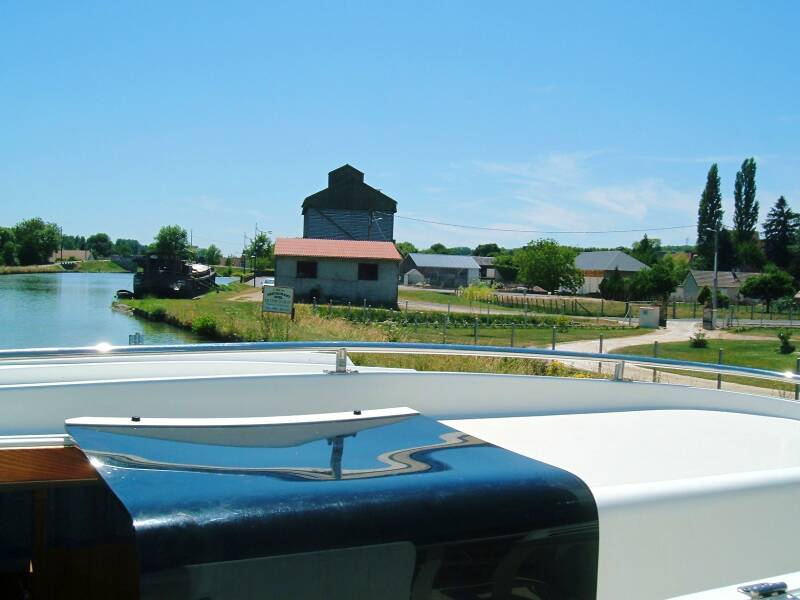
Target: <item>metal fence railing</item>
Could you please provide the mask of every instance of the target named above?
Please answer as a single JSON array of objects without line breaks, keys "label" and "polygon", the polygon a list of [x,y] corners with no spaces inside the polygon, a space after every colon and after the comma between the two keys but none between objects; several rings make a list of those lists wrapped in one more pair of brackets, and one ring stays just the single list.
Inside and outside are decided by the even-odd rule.
[{"label": "metal fence railing", "polygon": [[175,354],[254,351],[264,352],[297,351],[318,351],[331,352],[341,349],[351,352],[372,354],[451,355],[475,357],[555,360],[570,363],[588,363],[592,365],[609,365],[613,380],[632,379],[626,375],[631,366],[649,373],[655,369],[659,372],[697,374],[715,379],[719,389],[724,377],[728,377],[779,384],[792,390],[795,400],[800,396],[800,375],[796,372],[780,372],[728,364],[716,364],[654,357],[545,349],[455,344],[339,341],[303,341],[292,342],[207,343],[180,345],[147,345],[113,346],[104,343],[97,346],[69,348],[45,348],[10,350],[0,350],[0,361],[64,358],[86,356],[125,356],[170,353]]}]

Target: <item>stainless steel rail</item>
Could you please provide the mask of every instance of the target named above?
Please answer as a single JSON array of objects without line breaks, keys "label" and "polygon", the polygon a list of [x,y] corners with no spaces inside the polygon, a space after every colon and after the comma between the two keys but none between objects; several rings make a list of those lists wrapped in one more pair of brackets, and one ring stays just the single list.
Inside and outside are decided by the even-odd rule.
[{"label": "stainless steel rail", "polygon": [[717,364],[630,355],[591,353],[531,348],[446,344],[372,342],[348,341],[304,341],[292,342],[208,343],[180,345],[166,345],[114,346],[103,344],[96,346],[68,348],[45,348],[10,350],[0,350],[0,361],[79,357],[88,356],[92,357],[161,354],[257,351],[323,351],[332,352],[342,348],[349,352],[383,354],[456,355],[464,356],[553,360],[564,359],[615,363],[615,379],[623,379],[625,364],[643,367],[739,376],[776,381],[800,386],[800,374],[789,372],[781,372],[731,365]]}]

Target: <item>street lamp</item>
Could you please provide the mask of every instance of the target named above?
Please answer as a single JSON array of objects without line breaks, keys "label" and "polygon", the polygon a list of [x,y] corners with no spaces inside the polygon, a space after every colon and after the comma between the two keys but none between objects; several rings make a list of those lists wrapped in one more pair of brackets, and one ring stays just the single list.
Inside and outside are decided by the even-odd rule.
[{"label": "street lamp", "polygon": [[712,306],[712,313],[711,328],[716,329],[717,298],[718,282],[718,246],[719,230],[722,224],[718,224],[716,228],[706,228],[705,231],[713,231],[714,235],[714,251],[713,274]]},{"label": "street lamp", "polygon": [[251,256],[252,260],[253,276],[253,287],[256,287],[256,256],[255,254]]}]

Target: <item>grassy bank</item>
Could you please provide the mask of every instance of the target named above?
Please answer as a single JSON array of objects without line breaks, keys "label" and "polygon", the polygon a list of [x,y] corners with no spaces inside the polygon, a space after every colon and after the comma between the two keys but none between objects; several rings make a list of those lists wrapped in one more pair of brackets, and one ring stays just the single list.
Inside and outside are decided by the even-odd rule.
[{"label": "grassy bank", "polygon": [[[779,341],[754,340],[709,340],[707,348],[692,348],[687,341],[658,344],[658,357],[689,361],[713,363],[717,363],[719,350],[723,349],[723,363],[727,364],[757,368],[781,372],[790,371],[794,373],[797,354],[782,354],[778,352]],[[723,376],[724,381],[777,389],[793,390],[793,387],[782,383],[737,376]],[[619,353],[646,356],[653,356],[653,344],[626,347],[617,351]],[[716,375],[695,373],[690,375],[706,379],[716,379]],[[674,373],[686,373],[673,369]]]},{"label": "grassy bank", "polygon": [[400,289],[398,295],[398,303],[402,309],[406,301],[434,304],[470,307],[474,309],[489,309],[493,311],[501,311],[510,310],[505,307],[497,304],[481,301],[471,301],[460,295],[453,293],[441,292],[421,289],[421,290]]},{"label": "grassy bank", "polygon": [[109,260],[88,260],[77,263],[75,269],[71,269],[75,272],[92,273],[124,273],[129,271],[118,264]]},{"label": "grassy bank", "polygon": [[389,355],[352,353],[350,356],[354,364],[362,366],[375,366],[414,369],[418,371],[437,371],[460,372],[495,373],[525,375],[541,375],[575,377],[597,377],[592,373],[584,372],[565,365],[561,363],[527,359],[448,356],[401,355]]},{"label": "grassy bank", "polygon": [[63,265],[59,263],[55,264],[19,266],[0,266],[0,274],[24,274],[47,273],[66,273],[70,272],[93,273],[123,273],[128,271],[113,261],[107,260],[89,260]]},{"label": "grassy bank", "polygon": [[11,266],[0,266],[0,275],[7,274],[24,274],[47,273],[56,273],[67,272],[58,264],[50,264],[46,265]]},{"label": "grassy bank", "polygon": [[[232,284],[224,291],[209,294],[194,300],[162,299],[151,298],[121,300],[135,315],[153,320],[166,322],[192,331],[209,339],[223,341],[292,341],[333,340],[424,342],[442,343],[442,329],[437,326],[415,326],[388,320],[363,323],[331,315],[324,311],[314,311],[311,305],[296,304],[296,320],[292,322],[283,315],[261,314],[259,303],[232,300],[248,287],[242,284]],[[581,372],[559,364],[521,359],[492,359],[457,357],[425,357],[361,355],[356,364],[405,367],[426,370],[478,371],[529,374],[577,374]],[[601,333],[608,338],[639,333],[636,329],[580,327],[567,327],[562,324],[557,334],[560,341],[595,338]],[[552,327],[515,328],[516,346],[528,345],[545,346],[551,342]],[[478,344],[509,346],[511,330],[509,326],[479,327]],[[474,344],[473,328],[448,328],[446,335],[447,343]]]}]

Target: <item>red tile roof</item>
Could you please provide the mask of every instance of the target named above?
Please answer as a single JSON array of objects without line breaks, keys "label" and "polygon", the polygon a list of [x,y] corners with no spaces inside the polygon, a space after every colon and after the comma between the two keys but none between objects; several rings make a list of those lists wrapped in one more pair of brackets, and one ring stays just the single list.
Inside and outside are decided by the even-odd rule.
[{"label": "red tile roof", "polygon": [[275,245],[275,256],[293,256],[323,258],[358,259],[385,260],[398,261],[402,259],[393,242],[345,240],[338,240],[299,238],[277,238]]}]

